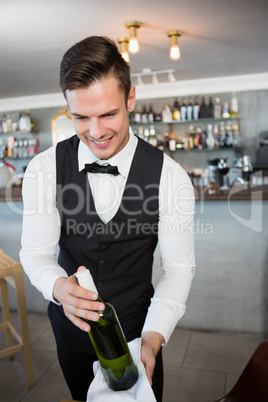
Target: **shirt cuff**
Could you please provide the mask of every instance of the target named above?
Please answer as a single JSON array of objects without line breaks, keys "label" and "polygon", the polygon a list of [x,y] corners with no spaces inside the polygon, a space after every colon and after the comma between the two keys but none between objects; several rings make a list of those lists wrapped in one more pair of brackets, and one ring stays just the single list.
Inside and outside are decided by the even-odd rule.
[{"label": "shirt cuff", "polygon": [[163,336],[165,340],[164,345],[167,343],[177,324],[184,314],[186,309],[185,305],[178,303],[173,300],[160,298],[153,298],[147,314],[147,316],[142,330],[142,334],[147,331],[154,331],[159,333]]}]

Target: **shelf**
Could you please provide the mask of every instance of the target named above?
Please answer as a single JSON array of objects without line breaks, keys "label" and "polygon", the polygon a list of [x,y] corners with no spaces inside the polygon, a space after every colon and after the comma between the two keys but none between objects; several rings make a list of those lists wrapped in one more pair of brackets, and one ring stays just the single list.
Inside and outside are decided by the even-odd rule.
[{"label": "shelf", "polygon": [[13,137],[20,136],[26,135],[25,136],[29,135],[34,136],[38,135],[38,133],[33,131],[16,131],[14,132],[0,133],[0,139],[2,135],[3,136],[9,136]]},{"label": "shelf", "polygon": [[130,125],[137,126],[141,126],[162,125],[173,124],[171,125],[190,124],[196,124],[211,123],[225,121],[236,121],[242,119],[240,118],[242,117],[238,116],[237,117],[221,118],[216,118],[218,119],[212,118],[207,118],[195,120],[174,121],[170,122],[157,121],[146,123],[142,123],[130,122]]}]

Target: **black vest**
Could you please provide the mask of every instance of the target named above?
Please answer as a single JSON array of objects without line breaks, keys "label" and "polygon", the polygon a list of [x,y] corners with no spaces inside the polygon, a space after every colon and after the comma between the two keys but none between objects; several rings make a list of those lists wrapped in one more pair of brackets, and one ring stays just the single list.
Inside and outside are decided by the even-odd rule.
[{"label": "black vest", "polygon": [[153,255],[157,242],[159,211],[159,185],[163,161],[163,153],[145,142],[139,139],[119,209],[111,221],[106,224],[102,222],[96,211],[86,171],[79,172],[77,155],[79,140],[76,135],[69,139],[58,143],[56,149],[57,189],[57,205],[61,218],[61,227],[59,263],[69,275],[75,273],[80,265],[84,265],[90,270],[101,298],[110,302],[114,305],[125,332],[132,331],[133,321],[140,319],[144,321],[153,291],[151,283],[152,273]]}]

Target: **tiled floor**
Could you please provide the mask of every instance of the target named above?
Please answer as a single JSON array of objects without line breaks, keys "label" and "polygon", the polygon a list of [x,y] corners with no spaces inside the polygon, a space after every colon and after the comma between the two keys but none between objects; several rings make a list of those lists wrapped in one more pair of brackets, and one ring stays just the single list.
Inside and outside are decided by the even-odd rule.
[{"label": "tiled floor", "polygon": [[[262,336],[241,334],[204,332],[176,329],[164,351],[165,379],[165,385],[163,402],[211,402],[223,396],[233,385],[261,339]],[[14,361],[4,358],[0,359],[0,402],[59,402],[63,398],[71,398],[70,394],[63,378],[57,359],[54,339],[48,319],[45,315],[29,314],[29,323],[35,382],[35,386],[32,390],[28,390],[25,370],[23,353],[17,354]],[[0,347],[5,345],[4,333],[0,333]],[[13,321],[16,326],[17,314],[13,314]]]}]

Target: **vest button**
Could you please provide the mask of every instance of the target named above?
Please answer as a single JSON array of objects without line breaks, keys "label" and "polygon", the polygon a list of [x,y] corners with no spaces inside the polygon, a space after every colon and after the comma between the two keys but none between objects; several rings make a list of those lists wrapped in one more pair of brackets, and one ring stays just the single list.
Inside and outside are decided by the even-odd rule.
[{"label": "vest button", "polygon": [[106,248],[106,244],[104,243],[103,242],[100,246],[101,249],[105,249]]},{"label": "vest button", "polygon": [[105,262],[104,260],[100,260],[99,263],[100,266],[104,266]]},{"label": "vest button", "polygon": [[98,283],[99,287],[101,287],[105,284],[102,282],[100,282]]}]

